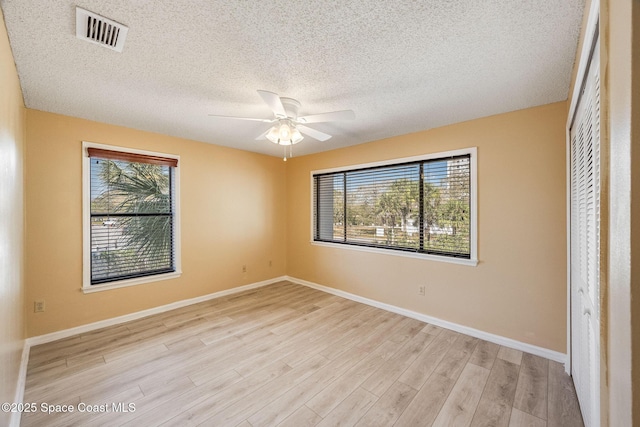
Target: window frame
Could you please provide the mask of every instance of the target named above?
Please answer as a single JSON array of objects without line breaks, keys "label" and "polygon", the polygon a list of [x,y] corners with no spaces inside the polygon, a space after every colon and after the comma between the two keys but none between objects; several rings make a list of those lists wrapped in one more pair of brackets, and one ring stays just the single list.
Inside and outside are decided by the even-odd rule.
[{"label": "window frame", "polygon": [[[471,266],[477,266],[479,261],[477,255],[477,238],[478,226],[477,215],[478,211],[477,204],[477,146],[460,149],[402,158],[398,158],[375,162],[343,166],[334,168],[310,171],[310,245],[318,246],[397,256],[422,259]],[[315,240],[314,204],[315,184],[314,176],[324,174],[346,172],[369,168],[374,168],[384,166],[392,166],[415,162],[443,159],[466,155],[470,156],[470,229],[470,258],[462,258],[453,256],[412,252],[399,249],[385,248],[366,246],[342,242],[332,242]]]},{"label": "window frame", "polygon": [[[131,286],[165,280],[178,278],[182,275],[181,264],[180,213],[180,156],[176,155],[129,148],[83,141],[82,146],[82,203],[83,243],[83,274],[82,289],[83,293],[89,293]],[[95,148],[119,152],[176,159],[178,164],[173,171],[173,192],[172,197],[174,205],[173,244],[175,271],[147,276],[125,279],[99,284],[91,284],[91,196],[90,192],[91,168],[91,159],[88,154],[88,148]]]}]

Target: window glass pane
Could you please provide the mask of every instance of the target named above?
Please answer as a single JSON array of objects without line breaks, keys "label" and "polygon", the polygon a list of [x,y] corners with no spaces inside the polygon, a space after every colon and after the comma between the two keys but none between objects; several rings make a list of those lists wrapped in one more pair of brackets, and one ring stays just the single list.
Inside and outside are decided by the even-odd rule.
[{"label": "window glass pane", "polygon": [[344,174],[334,174],[324,175],[316,177],[316,196],[315,200],[316,224],[316,238],[320,240],[336,241],[340,241],[344,240]]},{"label": "window glass pane", "polygon": [[423,183],[424,193],[424,251],[429,252],[459,254],[470,254],[470,166],[469,157],[461,157],[451,159],[426,162],[424,166],[424,179]]},{"label": "window glass pane", "polygon": [[346,185],[347,197],[347,242],[360,243],[419,250],[419,164],[402,166],[386,167],[352,172],[348,172]]},{"label": "window glass pane", "polygon": [[314,176],[314,239],[374,247],[466,258],[471,258],[471,192],[471,155],[458,156],[393,165],[350,170]]},{"label": "window glass pane", "polygon": [[91,158],[90,180],[91,204],[91,283],[95,284],[174,271],[172,177],[173,172],[172,167],[125,161]]}]

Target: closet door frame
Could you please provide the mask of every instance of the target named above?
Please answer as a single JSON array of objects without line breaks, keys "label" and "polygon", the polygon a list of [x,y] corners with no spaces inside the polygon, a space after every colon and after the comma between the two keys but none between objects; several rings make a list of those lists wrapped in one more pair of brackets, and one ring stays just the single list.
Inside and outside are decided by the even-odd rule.
[{"label": "closet door frame", "polygon": [[577,74],[571,94],[572,94],[566,128],[566,200],[567,248],[567,353],[565,365],[565,372],[570,375],[572,371],[572,354],[571,341],[572,335],[571,302],[571,256],[572,252],[571,241],[571,136],[570,132],[577,109],[581,93],[587,77],[592,54],[596,44],[599,39],[599,31],[600,5],[598,0],[592,0],[588,14],[584,40],[581,51]]},{"label": "closet door frame", "polygon": [[[583,179],[579,175],[574,177],[574,158],[573,147],[571,130],[575,127],[575,132],[580,132],[584,117],[577,116],[591,108],[591,100],[586,94],[592,91],[592,81],[588,80],[593,69],[600,75],[600,13],[598,0],[593,0],[589,9],[582,48],[580,54],[577,74],[572,93],[566,129],[567,247],[567,358],[565,369],[570,376],[575,372],[574,384],[581,387],[581,408],[585,411],[584,418],[592,426],[599,426],[601,419],[601,371],[602,355],[601,316],[602,311],[601,272],[602,256],[601,245],[603,240],[601,226],[595,226],[595,230],[582,229],[582,208],[574,212],[575,207],[580,205],[580,200],[574,206],[573,179]],[[584,296],[579,293],[576,286],[583,286],[584,274],[582,260],[577,266],[573,262],[582,259],[586,250],[586,265],[596,262],[594,287],[596,300],[591,301],[593,306],[589,313],[586,327],[581,314]],[[600,97],[600,113],[597,140],[599,156],[588,165],[577,165],[597,169],[596,193],[593,200],[598,200],[594,217],[602,219],[602,147],[602,126],[602,100]],[[589,255],[588,245],[583,248],[582,235],[576,234],[576,230],[589,236],[591,231],[595,231],[596,244],[594,260]],[[586,208],[586,219],[590,214]],[[597,317],[592,318],[591,312]],[[587,144],[594,144],[593,140]]]}]

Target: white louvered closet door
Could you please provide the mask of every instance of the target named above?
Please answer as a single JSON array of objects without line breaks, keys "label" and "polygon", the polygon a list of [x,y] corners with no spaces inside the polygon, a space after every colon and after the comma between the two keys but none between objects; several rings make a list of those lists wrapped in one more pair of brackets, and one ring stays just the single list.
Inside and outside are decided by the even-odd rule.
[{"label": "white louvered closet door", "polygon": [[586,427],[600,426],[599,393],[600,382],[599,345],[600,311],[599,313],[600,235],[600,110],[599,43],[597,41],[584,86],[570,131],[571,181],[570,195],[571,271],[571,340],[572,374]]}]

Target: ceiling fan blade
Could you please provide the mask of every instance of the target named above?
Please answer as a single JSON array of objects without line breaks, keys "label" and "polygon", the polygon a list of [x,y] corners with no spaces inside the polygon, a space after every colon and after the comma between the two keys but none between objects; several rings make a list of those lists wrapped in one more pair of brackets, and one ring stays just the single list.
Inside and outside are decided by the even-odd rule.
[{"label": "ceiling fan blade", "polygon": [[220,118],[227,119],[246,120],[247,121],[257,121],[267,123],[271,123],[275,120],[273,119],[269,119],[249,118],[245,117],[227,116],[219,115],[209,114],[210,117]]},{"label": "ceiling fan blade", "polygon": [[256,136],[255,140],[263,140],[267,139],[266,136],[269,132],[272,129],[270,128],[269,128],[257,137]]},{"label": "ceiling fan blade", "polygon": [[258,90],[258,92],[267,105],[268,105],[275,115],[277,117],[281,117],[286,118],[287,114],[281,101],[280,97],[275,93],[267,91],[262,90]]},{"label": "ceiling fan blade", "polygon": [[351,110],[342,110],[340,111],[330,112],[311,115],[296,118],[299,123],[314,123],[334,121],[347,120],[351,120],[355,119],[355,113]]},{"label": "ceiling fan blade", "polygon": [[320,141],[325,141],[332,137],[331,136],[331,135],[316,130],[303,125],[296,125],[297,129],[302,133],[307,135],[310,137]]}]

